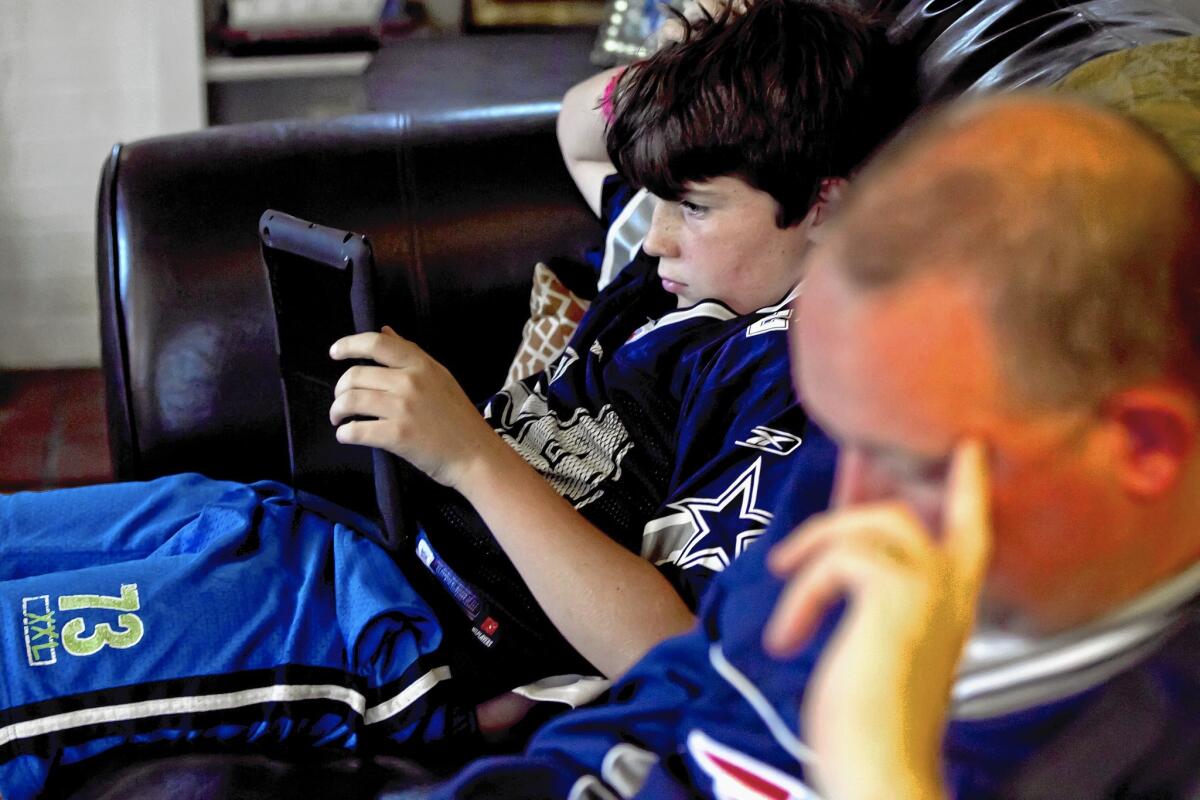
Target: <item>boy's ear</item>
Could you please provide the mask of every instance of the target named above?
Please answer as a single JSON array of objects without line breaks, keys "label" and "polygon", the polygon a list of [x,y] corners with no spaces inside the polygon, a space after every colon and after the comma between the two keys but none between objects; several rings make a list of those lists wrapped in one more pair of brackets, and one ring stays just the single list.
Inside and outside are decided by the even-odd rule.
[{"label": "boy's ear", "polygon": [[805,220],[808,224],[810,240],[814,242],[819,241],[820,236],[816,230],[836,212],[844,196],[848,183],[847,179],[835,177],[829,177],[821,180],[817,199],[810,208]]}]

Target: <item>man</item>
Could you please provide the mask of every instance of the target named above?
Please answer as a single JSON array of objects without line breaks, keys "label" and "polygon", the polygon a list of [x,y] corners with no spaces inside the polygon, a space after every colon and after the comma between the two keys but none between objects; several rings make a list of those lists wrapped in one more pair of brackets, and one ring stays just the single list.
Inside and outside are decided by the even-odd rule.
[{"label": "man", "polygon": [[[1192,175],[1151,136],[1127,122],[1087,107],[1020,99],[946,114],[875,170],[815,263],[802,305],[797,367],[802,394],[812,413],[842,445],[834,498],[839,510],[808,523],[771,556],[773,569],[792,578],[766,638],[782,652],[802,641],[817,608],[844,593],[850,606],[810,683],[806,730],[821,762],[816,771],[834,796],[871,796],[905,777],[917,780],[912,796],[930,796],[938,782],[939,741],[948,789],[957,796],[1033,794],[1179,796],[1200,781],[1196,714],[1200,672],[1194,665],[1200,573],[1200,192]],[[978,618],[953,687],[950,730],[941,742],[941,721],[953,666],[979,590]],[[857,744],[845,734],[870,722]]]},{"label": "man", "polygon": [[[752,554],[716,580],[696,631],[658,646],[613,688],[611,704],[566,716],[541,731],[524,757],[480,763],[433,796],[711,797],[880,797],[1183,796],[1200,785],[1200,374],[1200,188],[1155,139],[1126,121],[1085,106],[1033,98],[986,103],[948,111],[861,177],[861,187],[812,259],[800,306],[793,364],[802,400],[841,445],[833,512],[812,518],[763,558]],[[801,482],[778,512],[771,535],[785,537],[807,505]]]}]

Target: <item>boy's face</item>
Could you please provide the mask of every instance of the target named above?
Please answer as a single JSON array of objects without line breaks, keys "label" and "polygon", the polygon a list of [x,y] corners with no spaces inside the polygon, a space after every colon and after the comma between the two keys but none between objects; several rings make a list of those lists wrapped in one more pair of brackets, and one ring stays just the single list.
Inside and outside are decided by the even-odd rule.
[{"label": "boy's face", "polygon": [[665,290],[677,296],[680,309],[706,299],[721,300],[738,313],[747,313],[778,302],[799,282],[803,254],[807,248],[810,218],[782,230],[776,226],[777,203],[771,196],[736,177],[725,176],[688,184],[686,193],[677,201],[659,200],[644,245],[646,254],[660,258],[658,272]]}]

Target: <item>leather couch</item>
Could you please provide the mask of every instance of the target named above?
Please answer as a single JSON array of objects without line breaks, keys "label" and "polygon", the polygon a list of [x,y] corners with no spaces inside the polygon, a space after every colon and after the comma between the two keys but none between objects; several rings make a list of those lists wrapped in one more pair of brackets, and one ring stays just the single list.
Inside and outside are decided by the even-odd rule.
[{"label": "leather couch", "polygon": [[1086,61],[1111,52],[1200,33],[1200,3],[1182,0],[999,0],[878,0],[878,9],[890,23],[890,36],[913,45],[918,55],[918,85],[920,98],[927,103],[943,101],[960,95],[1017,88],[1049,86]]},{"label": "leather couch", "polygon": [[[388,322],[444,362],[476,399],[497,386],[515,349],[527,305],[532,264],[548,256],[575,253],[600,235],[596,223],[571,185],[554,146],[552,106],[525,105],[361,116],[320,123],[305,122],[233,126],[116,146],[102,171],[98,204],[97,266],[111,448],[117,479],[142,479],[190,469],[230,479],[287,478],[287,458],[267,286],[258,262],[256,219],[268,207],[370,235],[381,269],[378,304]],[[976,90],[1048,84],[1095,55],[1199,32],[1200,25],[1171,0],[881,0],[878,10],[892,20],[893,34],[919,48],[921,98],[933,101]],[[64,769],[54,792],[78,797],[137,796],[227,797],[289,794],[289,787],[309,786],[308,794],[371,795],[404,767],[354,759],[290,761],[262,755],[198,756],[123,764],[150,754],[115,755],[98,775]]]},{"label": "leather couch", "polygon": [[381,320],[422,345],[456,374],[472,398],[482,397],[499,384],[515,351],[527,309],[533,263],[552,254],[570,255],[597,241],[602,232],[565,172],[553,135],[555,107],[521,105],[415,117],[395,112],[325,122],[265,123],[224,127],[116,146],[103,168],[99,193],[97,258],[110,441],[117,480],[145,479],[188,469],[230,479],[288,478],[287,454],[267,283],[258,258],[257,219],[267,207],[369,235],[379,267],[377,290]]}]

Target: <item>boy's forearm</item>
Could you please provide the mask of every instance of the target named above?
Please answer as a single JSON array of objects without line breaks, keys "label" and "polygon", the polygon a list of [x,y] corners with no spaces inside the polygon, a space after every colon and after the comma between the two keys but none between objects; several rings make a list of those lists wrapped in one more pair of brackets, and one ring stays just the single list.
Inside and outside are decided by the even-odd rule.
[{"label": "boy's forearm", "polygon": [[626,670],[659,641],[688,630],[695,618],[668,581],[648,562],[621,547],[583,517],[498,437],[498,448],[480,456],[464,474],[458,488],[482,516],[549,617],[566,639],[606,676],[615,677]]},{"label": "boy's forearm", "polygon": [[583,160],[610,163],[605,141],[605,120],[600,107],[603,94],[612,77],[620,73],[623,67],[615,67],[596,74],[570,88],[564,96],[557,124],[559,142],[564,158],[572,160]]},{"label": "boy's forearm", "polygon": [[560,149],[568,171],[593,211],[599,214],[603,179],[615,171],[607,152],[605,141],[605,120],[600,107],[605,88],[621,68],[614,68],[600,73],[572,87],[564,96],[557,122],[557,132]]}]

